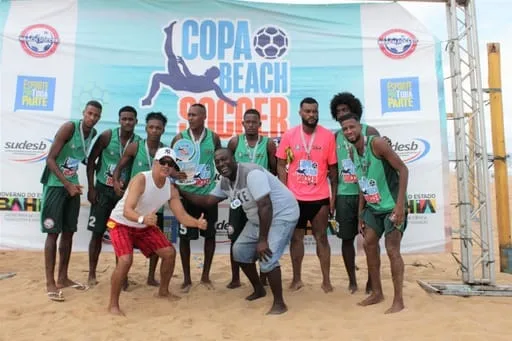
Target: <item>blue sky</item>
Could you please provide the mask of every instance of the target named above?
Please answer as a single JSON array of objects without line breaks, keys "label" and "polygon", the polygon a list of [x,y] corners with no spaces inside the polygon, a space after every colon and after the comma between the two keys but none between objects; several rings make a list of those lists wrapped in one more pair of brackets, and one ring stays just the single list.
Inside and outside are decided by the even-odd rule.
[{"label": "blue sky", "polygon": [[[512,22],[511,18],[512,8],[512,0],[475,0],[477,12],[477,24],[479,37],[482,83],[484,88],[488,88],[487,57],[486,43],[497,42],[501,44],[501,56],[503,103],[503,110],[505,118],[505,126],[509,128],[512,124],[512,45],[510,38],[512,34]],[[401,5],[412,14],[443,42],[447,41],[446,16],[446,8],[444,4],[436,3],[418,3],[402,1]],[[352,3],[358,1],[350,0],[255,0],[259,2],[271,2],[305,4],[332,3]],[[492,153],[491,134],[490,130],[489,109],[486,105],[488,153]],[[447,113],[453,111],[451,102],[450,83],[445,81]],[[511,154],[512,142],[512,129],[505,129],[507,148],[507,152]],[[447,128],[450,142],[449,150],[454,151],[453,138],[453,127],[450,123]],[[448,54],[443,52],[445,76],[448,77],[449,67]],[[488,96],[484,94],[484,101],[488,101]]]}]

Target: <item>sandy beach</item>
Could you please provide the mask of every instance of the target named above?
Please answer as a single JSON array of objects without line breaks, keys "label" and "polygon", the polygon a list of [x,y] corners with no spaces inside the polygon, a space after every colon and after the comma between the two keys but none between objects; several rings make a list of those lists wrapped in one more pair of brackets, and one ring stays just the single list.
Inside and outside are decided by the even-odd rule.
[{"label": "sandy beach", "polygon": [[[512,298],[471,297],[463,298],[428,294],[416,284],[417,279],[460,283],[458,267],[450,254],[403,256],[406,265],[404,291],[406,309],[401,313],[390,315],[383,314],[392,302],[392,286],[387,257],[382,257],[382,276],[386,299],[382,304],[364,308],[355,304],[366,296],[362,290],[352,296],[347,289],[348,281],[340,255],[332,257],[331,274],[335,292],[325,295],[320,287],[320,272],[317,257],[305,256],[303,268],[303,279],[306,285],[300,292],[290,292],[287,288],[291,278],[291,267],[289,256],[285,255],[282,260],[285,299],[290,311],[282,316],[264,316],[272,301],[270,293],[263,299],[253,302],[243,300],[251,291],[249,281],[242,275],[243,287],[231,291],[225,287],[230,277],[229,256],[215,255],[212,272],[215,290],[210,290],[200,285],[195,285],[189,294],[179,294],[179,287],[182,280],[181,265],[178,256],[175,276],[171,282],[171,289],[183,298],[177,302],[154,298],[155,288],[146,286],[147,262],[142,255],[136,255],[129,279],[135,282],[129,292],[121,294],[121,304],[127,317],[114,317],[105,312],[108,301],[110,276],[115,264],[113,254],[103,254],[98,265],[98,285],[84,293],[73,289],[64,289],[66,302],[50,302],[46,296],[43,252],[11,251],[0,251],[0,273],[17,272],[16,276],[0,281],[0,340],[50,340],[54,341],[75,340],[300,340],[440,340],[510,340],[510,308]],[[72,253],[69,278],[82,282],[87,280],[88,259],[86,253]],[[357,258],[359,286],[363,287],[366,280],[366,260],[362,255]],[[192,275],[194,284],[198,283],[201,270],[192,259]],[[497,273],[498,284],[509,284],[512,279],[510,275]],[[455,203],[456,185],[451,178],[451,201]],[[459,249],[458,241],[454,241],[454,252]]]}]

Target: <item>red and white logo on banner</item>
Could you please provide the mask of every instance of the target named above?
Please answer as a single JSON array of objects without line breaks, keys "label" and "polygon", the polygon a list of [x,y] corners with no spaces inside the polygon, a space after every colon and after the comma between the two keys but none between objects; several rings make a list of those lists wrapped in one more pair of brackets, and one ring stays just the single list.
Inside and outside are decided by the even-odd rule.
[{"label": "red and white logo on banner", "polygon": [[411,55],[415,50],[418,44],[418,40],[414,34],[405,30],[401,29],[390,29],[382,34],[378,39],[378,44],[381,51],[388,57],[394,59],[402,59],[407,57]]},{"label": "red and white logo on banner", "polygon": [[21,46],[26,53],[33,57],[40,58],[44,58],[54,54],[60,42],[60,39],[57,30],[51,26],[44,24],[36,24],[29,26],[22,31],[19,36],[19,39]]}]

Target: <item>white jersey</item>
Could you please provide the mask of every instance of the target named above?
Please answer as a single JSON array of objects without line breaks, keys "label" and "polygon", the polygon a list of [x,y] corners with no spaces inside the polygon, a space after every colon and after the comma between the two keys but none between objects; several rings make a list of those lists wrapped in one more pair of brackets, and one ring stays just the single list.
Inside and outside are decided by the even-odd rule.
[{"label": "white jersey", "polygon": [[[145,188],[136,205],[135,210],[139,215],[146,215],[158,210],[167,202],[171,199],[171,184],[169,179],[167,176],[163,188],[157,187],[153,179],[151,171],[146,171],[141,173],[145,178]],[[121,224],[137,228],[144,228],[146,225],[129,220],[123,215],[124,207],[127,196],[129,192],[129,187],[112,211],[110,218]]]}]

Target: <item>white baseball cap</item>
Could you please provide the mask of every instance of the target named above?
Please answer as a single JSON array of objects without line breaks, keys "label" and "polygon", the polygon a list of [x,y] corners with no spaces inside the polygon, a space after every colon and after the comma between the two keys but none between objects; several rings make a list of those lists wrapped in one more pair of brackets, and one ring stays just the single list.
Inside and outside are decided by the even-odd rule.
[{"label": "white baseball cap", "polygon": [[163,147],[158,149],[155,155],[154,160],[158,161],[162,159],[163,158],[167,157],[171,158],[175,163],[176,161],[176,155],[174,151],[171,148],[167,147]]}]

